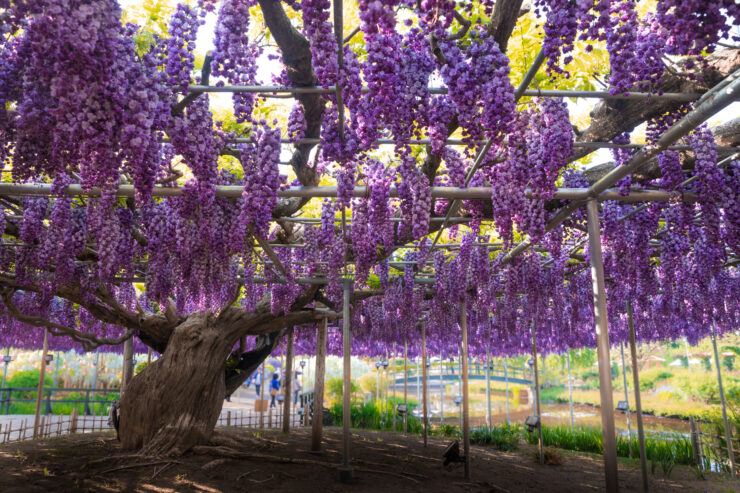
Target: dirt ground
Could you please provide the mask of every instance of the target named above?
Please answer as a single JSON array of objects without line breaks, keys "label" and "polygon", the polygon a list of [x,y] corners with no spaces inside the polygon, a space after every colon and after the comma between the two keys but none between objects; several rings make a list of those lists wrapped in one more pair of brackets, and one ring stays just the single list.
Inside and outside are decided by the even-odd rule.
[{"label": "dirt ground", "polygon": [[[471,456],[471,481],[464,481],[462,464],[442,467],[441,455],[450,440],[432,437],[425,449],[419,436],[360,430],[352,430],[352,463],[356,477],[355,484],[347,485],[337,481],[337,465],[341,463],[341,429],[328,428],[323,453],[309,454],[310,429],[293,430],[289,437],[278,432],[241,429],[227,429],[215,434],[213,445],[175,459],[144,459],[122,452],[112,432],[67,436],[43,441],[4,445],[0,449],[0,493],[89,491],[94,492],[179,492],[184,491],[223,492],[260,491],[283,492],[345,492],[408,491],[425,493],[459,491],[484,492],[591,492],[603,490],[603,459],[599,456],[556,451],[563,464],[541,466],[535,461],[533,447],[522,445],[517,452],[507,453],[473,445]],[[699,479],[691,468],[679,466],[674,469],[669,478],[663,478],[659,466],[655,476],[650,475],[650,492],[717,492],[740,491],[740,483],[706,472],[706,479]],[[620,462],[619,479],[621,491],[641,491],[639,462]]]}]

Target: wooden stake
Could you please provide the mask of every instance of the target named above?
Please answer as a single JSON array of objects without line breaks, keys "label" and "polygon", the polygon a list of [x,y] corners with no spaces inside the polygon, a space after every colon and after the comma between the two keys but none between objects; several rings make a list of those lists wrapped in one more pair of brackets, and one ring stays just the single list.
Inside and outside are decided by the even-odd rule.
[{"label": "wooden stake", "polygon": [[44,335],[43,346],[41,358],[40,373],[35,410],[35,416],[33,434],[34,439],[38,438],[39,431],[40,409],[44,385],[46,366],[46,359],[48,348],[48,330],[44,329]]},{"label": "wooden stake", "polygon": [[321,450],[322,432],[324,387],[326,354],[328,319],[324,318],[319,324],[318,331],[316,355],[316,366],[314,388],[314,405],[312,429],[312,439],[311,450],[317,452]]}]

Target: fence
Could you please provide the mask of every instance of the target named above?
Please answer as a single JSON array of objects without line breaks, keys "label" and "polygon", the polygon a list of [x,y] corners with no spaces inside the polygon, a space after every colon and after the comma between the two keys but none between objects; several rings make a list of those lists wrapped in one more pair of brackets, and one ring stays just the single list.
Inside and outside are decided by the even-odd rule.
[{"label": "fence", "polygon": [[[119,394],[120,389],[116,388],[45,388],[42,392],[44,404],[43,414],[54,414],[53,404],[71,405],[84,403],[83,413],[88,416],[101,413],[107,416],[109,406],[112,402],[103,398],[97,399],[108,394]],[[36,403],[37,388],[6,387],[8,388],[0,388],[0,414],[10,414],[11,403]],[[73,398],[75,394],[81,394],[85,394],[84,398]],[[26,394],[31,397],[27,398],[19,397],[18,394]],[[55,394],[64,398],[52,399]],[[98,413],[95,408],[100,409]]]},{"label": "fence", "polygon": [[[702,469],[717,472],[730,473],[730,465],[727,439],[723,425],[716,423],[701,423],[692,419],[690,423],[691,429],[691,439],[695,464]],[[736,425],[730,424],[730,438],[735,465],[740,459],[740,439]]]},{"label": "fence", "polygon": [[[79,415],[75,409],[71,416],[49,415],[41,416],[37,436],[38,440],[75,433],[85,433],[108,430],[112,429],[108,416],[93,416]],[[222,410],[215,426],[219,427],[268,428],[281,428],[283,423],[283,408],[275,408],[263,413],[237,409]],[[16,442],[34,438],[34,417],[30,416],[8,421],[0,424],[0,444]],[[299,427],[304,425],[304,418],[303,413],[292,411],[289,422],[291,428]]]}]

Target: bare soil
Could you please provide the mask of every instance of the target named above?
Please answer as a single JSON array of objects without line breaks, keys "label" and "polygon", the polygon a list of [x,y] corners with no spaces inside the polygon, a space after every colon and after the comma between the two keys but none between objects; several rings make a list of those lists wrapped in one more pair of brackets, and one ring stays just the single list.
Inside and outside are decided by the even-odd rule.
[{"label": "bare soil", "polygon": [[[342,440],[341,429],[327,428],[323,453],[309,453],[310,429],[294,429],[289,436],[276,431],[231,428],[220,431],[214,437],[213,444],[177,458],[146,459],[123,452],[112,432],[72,435],[36,442],[30,441],[0,446],[0,492],[169,492],[193,491],[216,492],[251,491],[292,492],[343,492],[408,491],[428,493],[458,491],[485,492],[594,492],[604,490],[603,459],[599,456],[555,450],[554,461],[563,464],[540,466],[535,459],[533,448],[525,444],[516,452],[502,452],[486,447],[473,446],[471,456],[471,481],[464,481],[462,463],[443,467],[441,457],[450,440],[430,436],[426,449],[419,436],[353,429],[352,440],[352,465],[355,470],[356,482],[350,486],[339,482],[337,468],[341,461]],[[660,466],[650,478],[650,491],[655,492],[717,492],[740,491],[740,484],[720,475],[706,473],[706,479],[700,479],[690,467],[677,466],[667,478],[662,477]],[[639,462],[621,461],[619,467],[619,482],[621,491],[641,491]]]}]

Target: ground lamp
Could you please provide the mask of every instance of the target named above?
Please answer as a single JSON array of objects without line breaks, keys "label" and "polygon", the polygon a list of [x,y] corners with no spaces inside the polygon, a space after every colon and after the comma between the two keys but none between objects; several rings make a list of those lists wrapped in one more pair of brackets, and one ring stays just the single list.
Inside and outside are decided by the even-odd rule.
[{"label": "ground lamp", "polygon": [[616,407],[616,410],[621,412],[625,412],[629,411],[629,407],[628,402],[623,400],[624,401],[619,401]]}]

